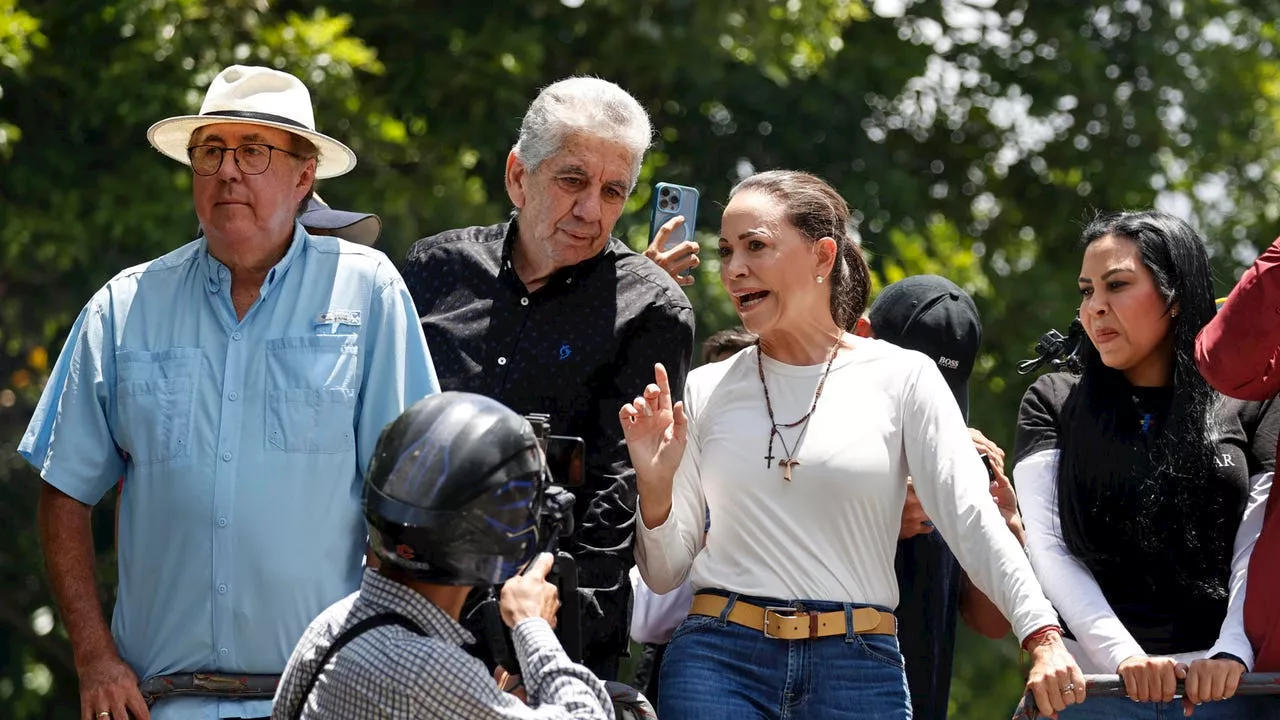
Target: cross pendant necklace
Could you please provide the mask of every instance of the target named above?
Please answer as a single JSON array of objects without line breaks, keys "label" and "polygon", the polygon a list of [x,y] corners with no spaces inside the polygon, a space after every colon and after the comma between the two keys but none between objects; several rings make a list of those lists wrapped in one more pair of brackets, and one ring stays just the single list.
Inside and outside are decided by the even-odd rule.
[{"label": "cross pendant necklace", "polygon": [[[792,467],[799,464],[799,461],[795,459],[795,454],[787,444],[785,439],[782,435],[779,427],[775,424],[771,432],[767,457],[767,467],[771,467],[771,462],[774,458],[772,451],[772,446],[773,436],[776,435],[786,454],[786,457],[780,460],[780,465],[784,471],[784,480],[791,483],[792,477]],[[799,442],[799,438],[797,438],[796,450],[798,450]],[[801,435],[805,432],[802,430]]]},{"label": "cross pendant necklace", "polygon": [[791,472],[792,466],[800,464],[798,461],[791,458],[788,458],[781,461],[780,464],[784,469],[784,478],[787,483],[792,481]]},{"label": "cross pendant necklace", "polygon": [[[772,452],[774,437],[778,438],[786,455],[779,463],[783,470],[784,481],[792,482],[792,468],[800,463],[795,457],[816,407],[840,344],[842,337],[838,337],[831,349],[823,373],[818,384],[809,410],[799,419],[791,423],[780,424],[775,420],[768,388],[763,369],[762,352],[758,339],[756,344],[758,373],[762,386],[766,403],[766,408],[771,424],[765,467],[770,468],[775,457]],[[781,432],[782,429],[788,429],[801,426],[800,432],[796,439],[794,451],[787,443]]]}]

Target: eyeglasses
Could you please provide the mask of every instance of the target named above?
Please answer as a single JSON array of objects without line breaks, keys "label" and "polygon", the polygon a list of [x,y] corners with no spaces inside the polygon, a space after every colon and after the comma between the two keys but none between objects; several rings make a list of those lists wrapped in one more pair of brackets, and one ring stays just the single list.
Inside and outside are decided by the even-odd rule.
[{"label": "eyeglasses", "polygon": [[304,157],[291,151],[271,145],[259,143],[248,143],[234,148],[207,144],[197,145],[188,148],[188,154],[191,166],[197,175],[210,176],[219,171],[227,152],[233,152],[234,162],[241,172],[248,175],[263,174],[270,166],[272,151],[281,152],[296,158]]}]

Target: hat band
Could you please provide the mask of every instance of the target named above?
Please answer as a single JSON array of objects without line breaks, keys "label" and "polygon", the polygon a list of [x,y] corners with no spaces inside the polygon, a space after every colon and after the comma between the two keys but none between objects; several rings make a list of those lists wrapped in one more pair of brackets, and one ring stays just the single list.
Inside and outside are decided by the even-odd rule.
[{"label": "hat band", "polygon": [[207,116],[230,117],[240,119],[248,119],[287,125],[311,132],[315,132],[314,130],[292,119],[282,116],[266,113],[247,111],[239,111],[230,110],[226,111],[213,111],[201,114]]}]

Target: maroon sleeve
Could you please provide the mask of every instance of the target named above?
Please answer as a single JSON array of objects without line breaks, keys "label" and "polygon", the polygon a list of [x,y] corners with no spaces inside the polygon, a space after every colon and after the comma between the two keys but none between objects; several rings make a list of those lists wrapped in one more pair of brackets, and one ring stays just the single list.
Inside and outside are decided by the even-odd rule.
[{"label": "maroon sleeve", "polygon": [[1214,319],[1201,330],[1196,342],[1196,359],[1201,373],[1214,388],[1228,396],[1244,400],[1266,400],[1280,392],[1280,368],[1276,351],[1280,348],[1280,239],[1277,239],[1244,274]]}]

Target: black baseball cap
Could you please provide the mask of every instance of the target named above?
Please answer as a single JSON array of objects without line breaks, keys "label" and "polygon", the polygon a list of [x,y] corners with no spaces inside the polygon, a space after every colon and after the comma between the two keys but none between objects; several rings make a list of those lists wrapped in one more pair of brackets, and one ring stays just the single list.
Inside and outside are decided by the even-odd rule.
[{"label": "black baseball cap", "polygon": [[370,213],[363,213],[333,209],[321,199],[318,194],[313,194],[306,209],[297,219],[309,232],[319,230],[326,234],[330,234],[355,243],[370,246],[374,244],[380,235],[382,224],[378,215]]},{"label": "black baseball cap", "polygon": [[969,295],[952,281],[937,275],[915,275],[888,285],[878,294],[868,313],[872,335],[906,349],[922,352],[935,362],[953,393],[963,415],[968,418],[968,381],[978,357],[982,335],[981,321],[975,304]]}]

